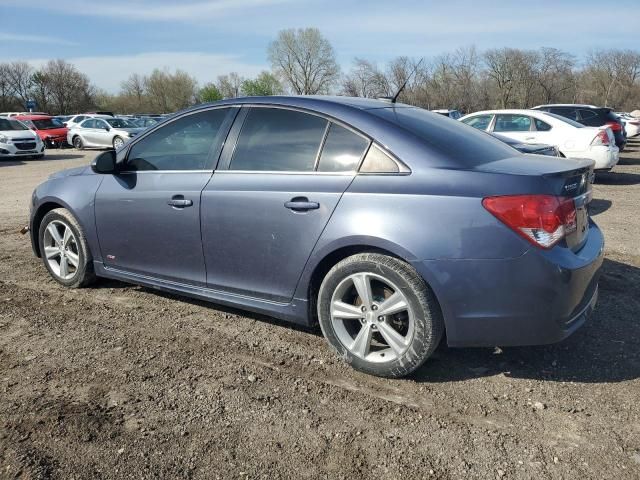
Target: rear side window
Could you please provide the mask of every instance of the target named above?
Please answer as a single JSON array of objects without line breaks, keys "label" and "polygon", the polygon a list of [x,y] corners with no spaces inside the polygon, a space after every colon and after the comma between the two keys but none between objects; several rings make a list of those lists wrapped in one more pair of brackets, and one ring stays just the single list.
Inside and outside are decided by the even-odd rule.
[{"label": "rear side window", "polygon": [[82,122],[80,126],[83,128],[97,128],[96,125],[96,120],[90,119],[83,122]]},{"label": "rear side window", "polygon": [[511,114],[500,114],[496,116],[496,120],[493,132],[514,132],[529,131],[531,127],[531,118],[525,115]]},{"label": "rear side window", "polygon": [[576,121],[578,121],[577,112],[577,110],[573,108],[567,107],[554,107],[549,109],[550,112],[570,119]]},{"label": "rear side window", "polygon": [[317,170],[323,172],[334,172],[355,171],[369,143],[368,140],[335,123],[331,123],[322,151],[319,161]]},{"label": "rear side window", "polygon": [[581,109],[579,112],[581,119],[581,123],[588,126],[599,126],[604,123],[597,113],[591,110]]},{"label": "rear side window", "polygon": [[153,170],[207,170],[212,168],[212,153],[221,146],[225,132],[222,127],[229,110],[228,108],[221,108],[196,113],[185,116],[167,124],[141,139],[132,146],[129,152],[126,165],[128,170],[140,171]]},{"label": "rear side window", "polygon": [[301,112],[284,109],[253,107],[249,112],[242,127],[230,166],[230,170],[258,171],[292,171],[301,172],[314,170],[318,151],[326,129],[327,121],[321,117]]},{"label": "rear side window", "polygon": [[473,117],[462,120],[462,122],[468,125],[477,129],[483,130],[487,130],[491,122],[493,115],[479,115]]},{"label": "rear side window", "polygon": [[400,169],[398,164],[378,147],[373,144],[367,153],[359,172],[366,173],[399,173]]},{"label": "rear side window", "polygon": [[534,118],[535,126],[537,131],[550,131],[552,127],[547,123],[541,120],[536,118],[535,120]]},{"label": "rear side window", "polygon": [[424,141],[428,146],[441,152],[457,166],[474,166],[514,156],[513,149],[499,140],[466,125],[461,122],[449,121],[444,122],[435,114],[416,107],[387,107],[368,110],[368,112],[400,127],[413,134]]}]

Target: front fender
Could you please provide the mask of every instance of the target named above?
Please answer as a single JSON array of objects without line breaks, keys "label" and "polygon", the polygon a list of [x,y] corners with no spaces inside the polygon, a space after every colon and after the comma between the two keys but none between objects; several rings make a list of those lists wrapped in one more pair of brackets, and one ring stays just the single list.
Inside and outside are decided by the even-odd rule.
[{"label": "front fender", "polygon": [[31,212],[29,222],[32,246],[36,255],[40,257],[38,238],[40,222],[46,213],[52,209],[61,207],[70,211],[74,216],[83,230],[93,259],[97,261],[102,261],[95,222],[95,195],[103,177],[96,175],[78,175],[58,178],[51,178],[36,188],[33,195]]}]

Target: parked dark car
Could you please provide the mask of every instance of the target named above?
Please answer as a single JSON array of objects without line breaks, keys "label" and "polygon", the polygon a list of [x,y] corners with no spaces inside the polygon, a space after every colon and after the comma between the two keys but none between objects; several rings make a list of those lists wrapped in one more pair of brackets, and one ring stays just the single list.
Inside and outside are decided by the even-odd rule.
[{"label": "parked dark car", "polygon": [[542,110],[562,116],[578,122],[586,126],[594,127],[609,126],[614,134],[616,145],[621,153],[624,150],[627,139],[624,124],[620,118],[609,108],[590,105],[570,104],[553,104],[533,107],[534,110]]},{"label": "parked dark car", "polygon": [[188,109],[141,133],[122,148],[101,153],[91,165],[56,173],[34,190],[29,223],[33,248],[54,280],[67,287],[87,287],[97,276],[117,279],[262,313],[308,326],[318,322],[330,345],[353,367],[375,375],[398,377],[412,372],[430,356],[445,333],[450,346],[526,345],[556,342],[570,335],[586,321],[596,303],[599,271],[603,258],[603,235],[589,217],[591,161],[523,155],[484,132],[419,108],[366,99],[298,96],[233,99]]},{"label": "parked dark car", "polygon": [[561,157],[560,153],[558,149],[552,145],[540,144],[534,143],[536,144],[523,143],[520,141],[495,133],[488,133],[491,135],[515,149],[524,154],[533,154],[550,156]]}]

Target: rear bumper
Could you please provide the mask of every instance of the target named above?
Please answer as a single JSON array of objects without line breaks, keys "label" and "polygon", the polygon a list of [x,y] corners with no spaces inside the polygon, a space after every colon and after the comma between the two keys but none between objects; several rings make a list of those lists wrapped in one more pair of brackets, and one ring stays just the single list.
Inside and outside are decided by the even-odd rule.
[{"label": "rear bumper", "polygon": [[619,160],[619,149],[614,146],[605,147],[607,146],[601,146],[597,147],[591,147],[591,157],[595,162],[594,170],[609,170],[617,164]]},{"label": "rear bumper", "polygon": [[429,260],[413,264],[432,287],[441,305],[445,321],[448,342],[450,346],[504,346],[539,345],[557,342],[569,336],[588,320],[597,300],[599,274],[603,259],[604,241],[601,231],[594,223],[590,222],[588,240],[579,252],[574,253],[563,247],[556,247],[547,252],[533,247],[520,257],[508,259],[464,260]]}]

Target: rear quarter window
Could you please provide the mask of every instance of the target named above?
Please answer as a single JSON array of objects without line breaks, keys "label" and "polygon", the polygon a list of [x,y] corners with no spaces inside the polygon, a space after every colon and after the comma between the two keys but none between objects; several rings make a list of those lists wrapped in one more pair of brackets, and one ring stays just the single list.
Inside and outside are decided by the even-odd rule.
[{"label": "rear quarter window", "polygon": [[415,107],[389,107],[369,110],[370,113],[411,132],[433,148],[448,156],[457,166],[467,168],[514,156],[514,150],[510,147],[497,139],[462,122],[444,118],[433,113]]}]

